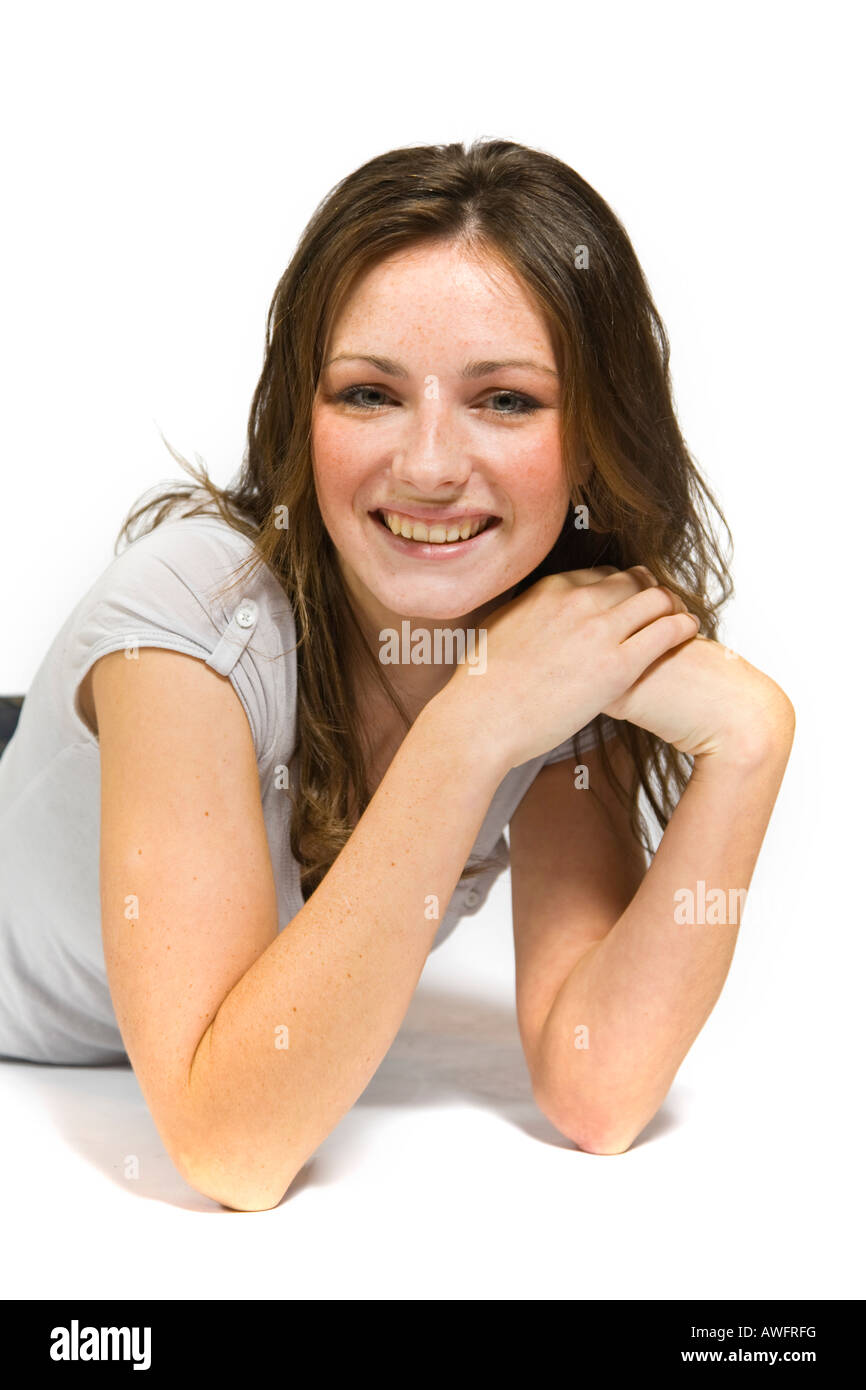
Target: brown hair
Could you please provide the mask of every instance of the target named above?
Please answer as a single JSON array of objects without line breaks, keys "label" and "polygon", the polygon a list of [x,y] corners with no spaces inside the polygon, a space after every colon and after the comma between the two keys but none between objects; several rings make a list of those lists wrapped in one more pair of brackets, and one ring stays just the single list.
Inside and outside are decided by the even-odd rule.
[{"label": "brown hair", "polygon": [[[546,574],[604,564],[625,568],[641,562],[699,614],[704,635],[715,636],[718,612],[734,588],[710,525],[710,510],[719,518],[731,544],[730,530],[679,433],[672,400],[667,335],[628,235],[606,202],[569,166],[545,152],[504,139],[394,149],[367,162],[336,185],[316,209],[273,295],[268,318],[263,369],[250,407],[247,454],[235,480],[224,490],[166,445],[196,483],[181,482],[128,514],[115,544],[153,528],[183,499],[204,487],[209,499],[184,514],[215,508],[255,547],[247,566],[266,563],[289,595],[298,626],[297,788],[289,838],[307,897],[321,880],[351,834],[350,806],[362,813],[370,800],[361,741],[356,732],[348,650],[371,668],[405,723],[410,723],[354,616],[317,503],[312,475],[311,424],[314,397],[331,329],[360,275],[388,256],[429,242],[457,242],[467,253],[503,261],[533,294],[552,336],[561,383],[562,452],[574,506],[587,506],[589,529],[577,529],[570,510],[551,554],[517,586],[520,592]],[[629,788],[613,779],[619,798],[630,803],[632,833],[652,851],[637,797],[641,786],[663,830],[687,781],[692,761],[651,733],[624,721],[615,721],[635,765]],[[276,508],[285,507],[289,526],[275,525]],[[604,741],[599,741],[603,766],[613,776]],[[156,509],[155,517],[135,531],[135,522]]]}]

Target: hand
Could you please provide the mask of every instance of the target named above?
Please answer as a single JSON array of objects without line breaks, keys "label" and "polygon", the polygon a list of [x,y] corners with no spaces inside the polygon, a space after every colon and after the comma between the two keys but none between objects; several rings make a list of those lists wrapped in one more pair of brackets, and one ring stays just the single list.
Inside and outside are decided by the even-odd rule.
[{"label": "hand", "polygon": [[483,674],[460,665],[435,699],[450,709],[470,747],[503,761],[506,768],[517,766],[552,749],[623,697],[651,663],[695,635],[697,622],[686,611],[683,602],[642,567],[620,571],[608,566],[549,575],[495,611],[486,624],[486,667]]},{"label": "hand", "polygon": [[761,756],[764,750],[793,736],[793,707],[778,685],[742,657],[713,640],[697,634],[648,666],[632,687],[619,698],[605,705],[602,712],[645,728],[684,753],[699,757],[722,754],[743,762]]}]

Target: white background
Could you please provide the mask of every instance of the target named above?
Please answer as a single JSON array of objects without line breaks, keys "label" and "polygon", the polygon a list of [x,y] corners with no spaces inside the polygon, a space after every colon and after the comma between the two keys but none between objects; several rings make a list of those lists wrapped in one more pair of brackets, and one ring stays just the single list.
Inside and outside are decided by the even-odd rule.
[{"label": "white background", "polygon": [[[856,4],[391,4],[97,4],[8,6],[3,25],[2,426],[0,693],[25,692],[60,622],[110,560],[115,535],[131,502],[159,480],[182,477],[158,433],[225,484],[240,464],[271,294],[314,207],[340,177],[387,148],[495,135],[545,149],[571,164],[606,198],[627,227],[670,335],[677,410],[687,443],[718,496],[735,536],[735,594],[722,636],[787,690],[799,714],[796,744],[755,875],[732,969],[721,998],[655,1120],[625,1155],[584,1155],[560,1137],[533,1105],[515,1027],[508,879],[430,960],[402,1030],[371,1086],[271,1213],[229,1213],[189,1189],[166,1158],[131,1071],[0,1065],[5,1244],[2,1293],[10,1297],[499,1298],[862,1297],[863,910],[857,865],[862,860],[862,485],[863,271],[861,51]],[[143,1165],[138,1180],[122,1176],[127,1154]]]}]

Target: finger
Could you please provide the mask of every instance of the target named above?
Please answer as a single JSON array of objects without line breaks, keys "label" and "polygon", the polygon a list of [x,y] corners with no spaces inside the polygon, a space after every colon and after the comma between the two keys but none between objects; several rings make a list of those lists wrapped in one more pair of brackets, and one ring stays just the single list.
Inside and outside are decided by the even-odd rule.
[{"label": "finger", "polygon": [[576,587],[583,587],[596,584],[609,577],[624,572],[612,566],[595,566],[582,569],[566,571],[562,575]]},{"label": "finger", "polygon": [[646,588],[658,586],[658,582],[645,566],[635,566],[625,570],[621,570],[608,566],[590,569],[567,572],[566,577],[578,588],[591,587],[591,598],[603,609],[610,608]]},{"label": "finger", "polygon": [[666,615],[688,612],[687,606],[681,598],[665,586],[656,585],[641,590],[624,598],[608,611],[607,617],[613,628],[619,642],[623,642],[648,624]]},{"label": "finger", "polygon": [[687,611],[666,614],[643,626],[621,644],[620,650],[625,656],[632,684],[658,658],[697,634],[697,619]]}]

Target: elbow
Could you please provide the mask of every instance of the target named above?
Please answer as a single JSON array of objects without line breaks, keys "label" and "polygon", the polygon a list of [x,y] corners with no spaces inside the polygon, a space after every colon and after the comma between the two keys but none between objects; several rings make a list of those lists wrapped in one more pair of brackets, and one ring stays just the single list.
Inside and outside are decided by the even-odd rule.
[{"label": "elbow", "polygon": [[607,1113],[592,1113],[589,1107],[575,1108],[574,1104],[562,1104],[536,1094],[536,1102],[546,1117],[562,1135],[570,1140],[580,1151],[600,1155],[612,1155],[627,1152],[644,1127],[646,1120],[638,1124],[629,1122],[628,1117]]},{"label": "elbow", "polygon": [[612,1155],[624,1153],[630,1148],[637,1136],[636,1132],[613,1129],[594,1132],[575,1141],[582,1151],[599,1155]]},{"label": "elbow", "polygon": [[248,1212],[271,1210],[281,1202],[299,1170],[284,1170],[275,1176],[263,1171],[252,1162],[230,1162],[213,1153],[202,1155],[185,1151],[170,1154],[175,1166],[185,1181],[201,1195],[231,1210]]}]

